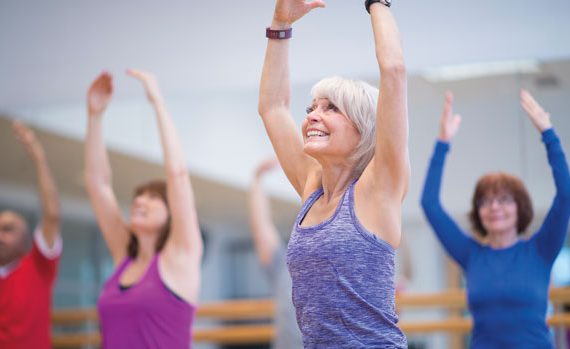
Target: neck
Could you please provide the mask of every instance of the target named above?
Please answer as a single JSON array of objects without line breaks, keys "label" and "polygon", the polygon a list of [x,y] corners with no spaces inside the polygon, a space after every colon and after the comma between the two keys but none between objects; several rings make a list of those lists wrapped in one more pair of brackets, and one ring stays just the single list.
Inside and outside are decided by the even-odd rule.
[{"label": "neck", "polygon": [[323,197],[327,202],[343,194],[354,178],[354,166],[340,165],[322,165],[322,175]]},{"label": "neck", "polygon": [[143,261],[145,262],[151,260],[154,256],[156,252],[155,251],[157,239],[158,238],[157,234],[141,234],[137,236],[138,246],[138,251],[136,259],[138,261]]},{"label": "neck", "polygon": [[499,232],[489,233],[486,240],[487,244],[491,247],[496,249],[507,248],[515,244],[519,240],[516,229],[514,229],[507,231],[503,232]]}]

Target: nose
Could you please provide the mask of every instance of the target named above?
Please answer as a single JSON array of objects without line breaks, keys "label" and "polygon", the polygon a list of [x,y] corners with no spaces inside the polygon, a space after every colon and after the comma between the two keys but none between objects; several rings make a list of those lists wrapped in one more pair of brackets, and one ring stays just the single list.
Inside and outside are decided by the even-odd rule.
[{"label": "nose", "polygon": [[307,113],[306,120],[307,120],[309,124],[311,124],[319,122],[321,119],[320,112],[320,108],[321,107],[317,108],[308,114]]}]

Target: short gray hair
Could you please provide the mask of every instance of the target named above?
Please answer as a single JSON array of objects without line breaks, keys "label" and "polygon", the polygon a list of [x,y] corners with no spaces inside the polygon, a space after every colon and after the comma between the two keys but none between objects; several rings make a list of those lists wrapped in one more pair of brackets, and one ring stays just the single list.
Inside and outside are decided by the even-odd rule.
[{"label": "short gray hair", "polygon": [[347,79],[335,76],[321,80],[312,87],[311,94],[314,99],[321,98],[326,98],[340,110],[355,126],[361,137],[359,142],[351,158],[356,161],[355,173],[358,176],[362,173],[374,155],[376,142],[376,119],[377,105],[379,90],[364,81]]}]

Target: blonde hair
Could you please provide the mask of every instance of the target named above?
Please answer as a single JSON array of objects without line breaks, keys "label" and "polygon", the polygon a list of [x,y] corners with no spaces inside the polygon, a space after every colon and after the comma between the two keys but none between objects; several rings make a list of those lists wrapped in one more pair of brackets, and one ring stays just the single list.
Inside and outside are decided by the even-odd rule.
[{"label": "blonde hair", "polygon": [[325,78],[314,85],[311,90],[311,95],[314,99],[321,98],[326,98],[340,110],[355,126],[361,137],[359,142],[351,158],[356,162],[355,173],[358,176],[362,173],[372,158],[374,154],[376,142],[376,115],[379,90],[364,81],[347,79],[334,76],[336,77]]}]

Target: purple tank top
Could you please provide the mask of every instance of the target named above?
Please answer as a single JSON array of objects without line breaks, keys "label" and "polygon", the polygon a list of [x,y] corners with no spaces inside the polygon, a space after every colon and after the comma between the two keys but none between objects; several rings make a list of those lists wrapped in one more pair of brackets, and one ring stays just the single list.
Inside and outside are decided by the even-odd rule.
[{"label": "purple tank top", "polygon": [[406,338],[396,324],[398,320],[395,310],[395,290],[394,283],[395,253],[391,245],[366,230],[357,219],[354,208],[354,181],[347,189],[332,217],[316,225],[302,228],[300,224],[313,204],[323,193],[322,188],[313,193],[304,203],[296,221],[288,246],[287,261],[293,284],[293,302],[296,309],[296,317],[301,330],[305,349],[318,348],[407,348]]},{"label": "purple tank top", "polygon": [[102,347],[106,349],[127,348],[152,348],[187,349],[191,347],[191,328],[196,310],[194,306],[178,297],[173,292],[169,290],[160,277],[158,267],[158,254],[156,254],[142,278],[135,284],[121,291],[119,280],[122,273],[133,259],[129,257],[124,260],[105,284],[98,300],[98,309],[102,339]]}]

